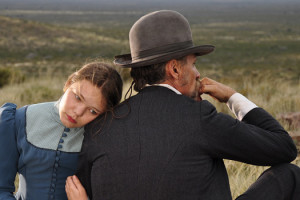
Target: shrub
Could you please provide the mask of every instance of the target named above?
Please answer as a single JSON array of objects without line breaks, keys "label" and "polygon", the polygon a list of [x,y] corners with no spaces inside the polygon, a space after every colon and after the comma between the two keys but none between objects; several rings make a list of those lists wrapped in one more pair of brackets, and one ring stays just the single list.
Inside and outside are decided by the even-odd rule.
[{"label": "shrub", "polygon": [[25,81],[25,76],[18,70],[11,69],[7,68],[0,68],[0,88],[6,85],[16,83],[21,83]]},{"label": "shrub", "polygon": [[61,93],[61,90],[52,89],[51,87],[36,85],[38,86],[34,86],[29,89],[24,89],[20,96],[21,101],[26,102],[29,104],[44,102],[56,100],[60,97]]}]

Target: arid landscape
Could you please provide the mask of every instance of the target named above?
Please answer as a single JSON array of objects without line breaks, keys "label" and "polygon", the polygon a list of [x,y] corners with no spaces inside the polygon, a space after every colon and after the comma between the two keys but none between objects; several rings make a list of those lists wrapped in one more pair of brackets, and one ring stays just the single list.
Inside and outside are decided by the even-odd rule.
[{"label": "arid landscape", "polygon": [[[296,1],[203,1],[199,2],[191,0],[183,4],[176,0],[172,5],[166,2],[150,1],[141,2],[128,0],[121,3],[102,1],[57,1],[40,3],[36,0],[32,0],[25,3],[17,0],[9,1],[0,0],[0,103],[9,102],[17,103],[18,107],[28,104],[46,101],[55,101],[61,96],[64,82],[69,74],[87,62],[99,60],[111,63],[115,55],[129,53],[128,32],[132,24],[141,16],[152,11],[162,9],[170,9],[179,11],[190,21],[195,44],[211,44],[216,46],[215,53],[198,58],[197,66],[202,77],[206,76],[231,86],[254,102],[268,111],[294,136],[296,145],[300,145],[297,135],[300,134],[300,127],[292,125],[283,116],[289,113],[296,113],[300,111],[300,2]],[[255,181],[262,171],[269,167],[259,167],[226,160],[226,165],[230,180],[233,198],[238,196]],[[207,96],[202,97],[212,102],[219,112],[224,112],[232,116],[226,105],[219,103]],[[125,84],[124,95],[130,84],[129,71],[117,68],[122,75]],[[300,159],[296,159],[293,163],[300,165]]]}]

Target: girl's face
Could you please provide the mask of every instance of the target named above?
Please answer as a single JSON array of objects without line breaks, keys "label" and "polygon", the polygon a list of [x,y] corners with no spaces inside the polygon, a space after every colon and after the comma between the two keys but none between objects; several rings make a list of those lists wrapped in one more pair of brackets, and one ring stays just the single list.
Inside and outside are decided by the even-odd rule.
[{"label": "girl's face", "polygon": [[59,105],[59,114],[61,122],[67,127],[69,128],[82,127],[90,122],[105,111],[106,102],[99,88],[93,85],[90,81],[86,80],[82,80],[72,84],[65,92],[63,96]]}]

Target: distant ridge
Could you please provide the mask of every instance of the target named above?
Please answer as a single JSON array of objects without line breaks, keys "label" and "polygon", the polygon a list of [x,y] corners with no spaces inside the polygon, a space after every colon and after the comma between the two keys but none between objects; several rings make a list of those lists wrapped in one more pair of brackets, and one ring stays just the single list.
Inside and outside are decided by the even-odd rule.
[{"label": "distant ridge", "polygon": [[55,60],[66,60],[83,59],[89,57],[100,57],[112,59],[114,55],[119,53],[119,49],[126,45],[126,41],[122,41],[102,35],[89,29],[70,28],[56,25],[21,19],[0,16],[0,57],[1,61],[31,60],[38,60],[42,59]]}]

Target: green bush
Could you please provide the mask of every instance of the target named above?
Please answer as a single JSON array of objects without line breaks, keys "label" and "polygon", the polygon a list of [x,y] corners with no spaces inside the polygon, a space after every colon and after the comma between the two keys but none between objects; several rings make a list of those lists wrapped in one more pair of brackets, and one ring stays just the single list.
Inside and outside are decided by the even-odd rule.
[{"label": "green bush", "polygon": [[0,68],[0,88],[6,85],[16,83],[21,83],[25,81],[25,77],[20,71],[12,69],[6,68]]},{"label": "green bush", "polygon": [[44,86],[33,86],[32,88],[23,90],[23,91],[20,96],[21,100],[21,101],[26,102],[29,104],[44,102],[53,101],[58,99],[61,95],[61,90],[52,89],[52,88]]}]

